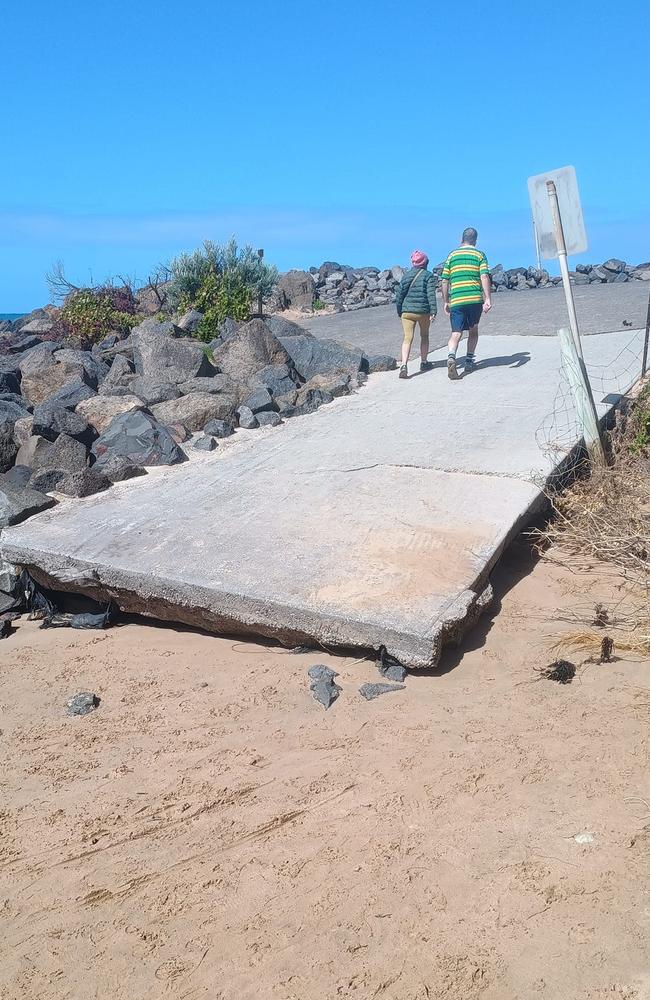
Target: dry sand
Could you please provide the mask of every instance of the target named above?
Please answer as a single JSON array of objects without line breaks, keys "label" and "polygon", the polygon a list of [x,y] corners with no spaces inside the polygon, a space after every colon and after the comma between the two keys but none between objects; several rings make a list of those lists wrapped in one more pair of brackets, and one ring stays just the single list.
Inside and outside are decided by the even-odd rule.
[{"label": "dry sand", "polygon": [[[362,682],[379,679],[373,664],[319,654],[292,655],[274,648],[135,623],[100,634],[42,630],[26,621],[0,647],[0,683],[2,774],[0,789],[0,996],[5,1000],[200,998],[444,1000],[646,1000],[650,995],[650,797],[648,762],[649,664],[625,660],[584,669],[570,687],[535,679],[534,668],[552,660],[552,635],[564,627],[555,609],[584,607],[615,594],[615,582],[532,561],[515,548],[496,573],[497,604],[460,650],[447,653],[439,672],[409,676],[405,691],[365,703],[356,692]],[[337,668],[343,694],[327,714],[308,694],[306,671],[316,661]],[[103,700],[94,715],[66,718],[64,701],[79,689],[95,690]],[[591,834],[593,843],[576,843],[579,834]]]}]

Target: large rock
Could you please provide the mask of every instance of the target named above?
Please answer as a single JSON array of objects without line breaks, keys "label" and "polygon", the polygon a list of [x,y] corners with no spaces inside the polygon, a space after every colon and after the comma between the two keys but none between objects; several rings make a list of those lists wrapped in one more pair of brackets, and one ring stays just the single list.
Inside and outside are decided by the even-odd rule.
[{"label": "large rock", "polygon": [[176,336],[177,328],[170,322],[158,322],[149,318],[132,331],[133,353],[135,370],[137,374],[156,378],[160,382],[180,383],[196,377],[206,376],[214,374],[214,370],[206,355],[205,346],[188,338]]},{"label": "large rock", "polygon": [[73,382],[77,385],[80,381],[94,389],[98,386],[96,376],[84,362],[70,356],[80,352],[70,352],[67,361],[59,362],[57,356],[63,352],[58,351],[54,354],[43,344],[21,357],[20,368],[22,376],[21,385],[22,394],[33,404],[37,405],[68,383]]},{"label": "large rock", "polygon": [[234,416],[238,403],[237,398],[227,394],[216,395],[205,393],[193,393],[170,401],[161,403],[152,407],[152,412],[157,420],[163,425],[181,423],[192,432],[201,431],[206,423],[212,419],[230,420]]},{"label": "large rock", "polygon": [[371,374],[387,371],[395,370],[397,366],[397,361],[393,356],[385,355],[373,355],[368,358],[368,373]]},{"label": "large rock", "polygon": [[32,436],[33,418],[30,414],[16,421],[13,427],[13,437],[17,447],[20,448]]},{"label": "large rock", "polygon": [[121,482],[133,478],[142,476],[147,474],[145,469],[135,464],[126,457],[119,455],[115,455],[102,465],[102,473],[113,483]]},{"label": "large rock", "polygon": [[133,379],[134,373],[133,365],[124,355],[118,354],[113,361],[109,373],[103,381],[100,389],[101,395],[112,395],[127,394],[131,392],[130,383]]},{"label": "large rock", "polygon": [[14,372],[6,371],[0,371],[0,393],[20,394],[20,381]]},{"label": "large rock", "polygon": [[134,409],[143,409],[143,403],[136,395],[112,396],[106,396],[98,395],[80,403],[76,411],[77,415],[81,416],[98,434],[102,434],[116,416]]},{"label": "large rock", "polygon": [[287,352],[296,371],[304,381],[309,381],[314,375],[331,374],[347,374],[354,377],[361,369],[367,368],[367,361],[361,351],[355,348],[347,347],[334,341],[305,337],[292,337],[290,338],[281,338],[281,343]]},{"label": "large rock", "polygon": [[30,488],[42,493],[49,493],[58,489],[59,484],[69,473],[64,470],[58,469],[47,469],[32,474],[29,482]]},{"label": "large rock", "polygon": [[134,465],[146,467],[150,466],[171,465],[184,461],[186,456],[165,428],[150,414],[137,410],[131,410],[114,418],[104,433],[94,442],[92,450],[96,460],[96,466],[101,469],[109,460],[116,456],[128,458]]},{"label": "large rock", "polygon": [[77,407],[79,403],[96,395],[95,391],[86,383],[80,379],[75,379],[65,385],[47,398],[46,402],[51,403],[56,403],[63,406],[67,409],[73,410]]},{"label": "large rock", "polygon": [[278,339],[271,332],[263,320],[253,319],[241,327],[224,343],[216,347],[213,352],[214,362],[219,370],[229,375],[236,381],[247,384],[260,371],[270,365],[286,365],[289,361],[289,355]]},{"label": "large rock", "polygon": [[94,468],[89,468],[67,475],[59,482],[57,488],[59,492],[67,496],[81,498],[96,494],[107,489],[112,485],[110,479]]},{"label": "large rock", "polygon": [[35,471],[42,471],[50,469],[60,469],[67,473],[79,471],[88,466],[88,450],[83,443],[65,434],[60,434],[53,443],[39,436],[33,435],[27,443],[19,449],[16,464],[27,465]]},{"label": "large rock", "polygon": [[18,450],[14,437],[12,423],[7,422],[0,424],[0,473],[7,472],[14,464]]},{"label": "large rock", "polygon": [[280,412],[283,416],[288,417],[304,415],[314,412],[322,405],[332,402],[334,397],[324,389],[303,387],[303,390],[299,391],[294,405],[280,406]]},{"label": "large rock", "polygon": [[248,408],[252,413],[256,415],[264,411],[268,411],[277,410],[277,407],[272,396],[267,389],[260,387],[255,390],[244,398],[242,405]]},{"label": "large rock", "polygon": [[203,318],[203,314],[197,310],[190,309],[182,316],[178,322],[177,327],[188,335],[196,332]]},{"label": "large rock", "polygon": [[250,384],[250,388],[263,388],[275,396],[281,395],[290,391],[296,387],[291,377],[290,370],[287,365],[269,365],[264,368],[253,377]]},{"label": "large rock", "polygon": [[74,349],[62,349],[56,353],[56,362],[71,369],[80,366],[86,371],[88,384],[97,389],[109,373],[109,365],[91,351],[85,351]]},{"label": "large rock", "polygon": [[601,266],[606,270],[617,274],[624,271],[626,266],[625,262],[619,259],[615,258],[611,258],[604,262]]},{"label": "large rock", "polygon": [[163,382],[160,378],[144,376],[136,376],[129,382],[129,394],[135,394],[144,403],[148,406],[178,398],[180,394],[179,389],[176,385],[170,382]]},{"label": "large rock", "polygon": [[17,421],[29,415],[29,410],[24,406],[12,400],[9,399],[5,400],[0,400],[0,424],[9,423],[13,424]]},{"label": "large rock", "polygon": [[301,326],[279,315],[272,315],[265,317],[264,321],[269,330],[277,337],[306,336],[313,336]]},{"label": "large rock", "polygon": [[280,303],[284,308],[312,311],[315,295],[315,283],[312,275],[305,271],[291,270],[282,276],[278,283],[277,292]]},{"label": "large rock", "polygon": [[89,447],[96,436],[95,430],[83,416],[60,405],[47,401],[36,407],[33,417],[32,430],[33,435],[39,435],[49,441],[55,441],[61,434],[65,434]]},{"label": "large rock", "polygon": [[235,430],[234,423],[229,420],[225,420],[213,419],[208,422],[203,429],[205,434],[217,438],[225,438],[231,436]]},{"label": "large rock", "polygon": [[31,335],[36,336],[47,334],[52,329],[53,323],[52,319],[46,318],[37,318],[21,326],[20,331],[22,335],[27,336]]},{"label": "large rock", "polygon": [[0,487],[0,529],[10,525],[19,523],[29,517],[54,505],[56,501],[28,487],[13,486],[5,482]]}]

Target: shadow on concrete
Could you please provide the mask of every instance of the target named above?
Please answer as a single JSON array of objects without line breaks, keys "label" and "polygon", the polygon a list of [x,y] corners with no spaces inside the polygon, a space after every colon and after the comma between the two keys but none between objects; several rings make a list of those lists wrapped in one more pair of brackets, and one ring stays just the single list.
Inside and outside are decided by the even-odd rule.
[{"label": "shadow on concrete", "polygon": [[[475,371],[480,371],[487,368],[501,367],[519,368],[531,361],[531,357],[529,352],[518,352],[511,355],[483,359],[477,362]],[[459,359],[459,365],[462,365],[462,359]]]}]

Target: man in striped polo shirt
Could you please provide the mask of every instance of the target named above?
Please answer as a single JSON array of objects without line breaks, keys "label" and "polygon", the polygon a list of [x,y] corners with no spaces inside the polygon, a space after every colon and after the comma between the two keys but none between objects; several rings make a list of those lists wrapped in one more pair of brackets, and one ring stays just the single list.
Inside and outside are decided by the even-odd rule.
[{"label": "man in striped polo shirt", "polygon": [[481,314],[491,309],[491,282],[486,254],[476,248],[478,234],[475,228],[467,228],[463,231],[461,246],[449,254],[443,267],[441,288],[445,312],[450,316],[452,333],[448,345],[448,374],[450,379],[459,379],[456,364],[456,353],[464,331],[468,331],[467,354],[464,367],[464,375],[475,369],[475,353],[478,340],[478,327]]}]

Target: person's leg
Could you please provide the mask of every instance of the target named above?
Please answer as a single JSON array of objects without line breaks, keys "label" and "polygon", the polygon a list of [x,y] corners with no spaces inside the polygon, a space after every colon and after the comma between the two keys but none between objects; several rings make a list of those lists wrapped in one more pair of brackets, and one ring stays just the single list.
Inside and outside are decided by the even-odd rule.
[{"label": "person's leg", "polygon": [[401,362],[400,377],[407,377],[407,371],[406,367],[408,362],[416,324],[417,318],[414,314],[408,313],[403,313],[401,318],[403,330],[403,340],[401,356]]},{"label": "person's leg", "polygon": [[456,366],[456,355],[462,335],[464,322],[464,313],[461,307],[451,308],[450,315],[451,326],[452,332],[448,344],[448,357],[447,361],[448,375],[450,379],[455,380],[459,378],[458,372]]},{"label": "person's leg", "polygon": [[482,305],[478,304],[472,306],[470,311],[469,320],[468,340],[466,362],[467,369],[475,366],[476,362],[475,356],[479,335],[479,323],[482,312]]},{"label": "person's leg", "polygon": [[425,371],[429,364],[428,360],[429,346],[430,315],[424,314],[419,317],[420,345],[421,371],[424,365]]}]

